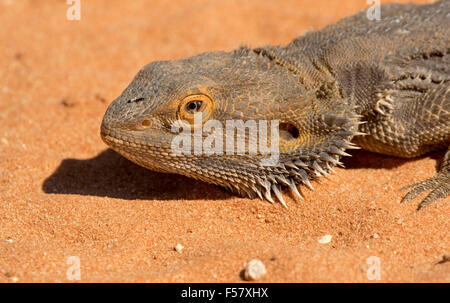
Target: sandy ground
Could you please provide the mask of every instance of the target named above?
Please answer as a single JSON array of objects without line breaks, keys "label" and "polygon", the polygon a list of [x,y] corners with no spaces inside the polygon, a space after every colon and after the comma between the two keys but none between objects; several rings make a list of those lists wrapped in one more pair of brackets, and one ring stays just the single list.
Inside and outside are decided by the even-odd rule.
[{"label": "sandy ground", "polygon": [[[315,191],[302,188],[306,201],[295,201],[287,192],[288,209],[262,201],[238,198],[213,186],[180,176],[155,173],[144,169],[126,160],[107,148],[98,135],[101,119],[109,103],[120,94],[141,67],[154,60],[181,58],[209,50],[231,50],[244,43],[250,45],[283,44],[312,28],[317,29],[366,7],[366,0],[344,1],[301,0],[297,1],[228,0],[224,1],[182,0],[172,1],[120,1],[81,0],[81,21],[67,21],[66,16],[67,4],[63,1],[0,0],[0,282],[67,282],[68,258],[74,256],[80,259],[81,282],[239,282],[245,263],[254,258],[262,259],[268,271],[261,282],[368,282],[368,257],[379,257],[382,282],[450,282],[450,262],[439,262],[450,250],[450,200],[441,200],[416,213],[417,200],[408,204],[399,204],[401,187],[432,176],[443,152],[411,161],[363,152],[354,152],[345,169],[337,169],[337,174],[314,183]],[[317,237],[332,234],[331,243],[320,244]],[[173,249],[178,242],[185,247],[181,254]]]}]

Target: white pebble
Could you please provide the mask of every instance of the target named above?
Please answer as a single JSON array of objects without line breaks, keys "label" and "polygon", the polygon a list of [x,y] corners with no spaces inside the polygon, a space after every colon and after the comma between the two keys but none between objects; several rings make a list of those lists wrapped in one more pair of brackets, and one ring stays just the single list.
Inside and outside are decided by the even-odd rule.
[{"label": "white pebble", "polygon": [[266,270],[265,266],[261,261],[257,259],[252,259],[254,260],[249,261],[246,266],[245,268],[244,277],[246,280],[256,280],[266,274]]},{"label": "white pebble", "polygon": [[318,238],[318,242],[322,244],[330,243],[332,239],[332,235],[326,235],[322,236]]},{"label": "white pebble", "polygon": [[182,251],[184,248],[184,246],[178,243],[174,248],[178,253],[182,253]]}]

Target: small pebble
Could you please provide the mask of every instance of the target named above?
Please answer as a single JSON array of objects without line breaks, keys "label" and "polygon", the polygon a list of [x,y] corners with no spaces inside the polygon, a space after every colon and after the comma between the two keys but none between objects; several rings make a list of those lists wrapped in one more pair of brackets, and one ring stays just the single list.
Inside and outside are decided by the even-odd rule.
[{"label": "small pebble", "polygon": [[318,238],[318,242],[322,244],[330,243],[332,239],[332,235],[326,235],[322,236]]},{"label": "small pebble", "polygon": [[184,246],[180,244],[178,244],[174,247],[175,251],[179,252],[177,253],[182,253],[182,252],[184,248]]},{"label": "small pebble", "polygon": [[373,238],[376,239],[380,238],[379,237],[379,236],[376,232],[374,235],[373,233]]},{"label": "small pebble", "polygon": [[256,280],[260,278],[264,275],[266,274],[266,270],[265,266],[261,261],[257,259],[252,259],[254,260],[249,261],[246,266],[245,268],[244,275],[245,280],[251,281],[252,280]]}]

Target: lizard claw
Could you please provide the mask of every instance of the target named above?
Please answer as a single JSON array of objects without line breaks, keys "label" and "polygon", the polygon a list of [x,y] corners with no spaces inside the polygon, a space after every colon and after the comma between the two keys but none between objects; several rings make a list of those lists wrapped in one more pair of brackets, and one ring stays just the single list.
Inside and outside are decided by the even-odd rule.
[{"label": "lizard claw", "polygon": [[419,203],[417,210],[419,210],[426,206],[432,202],[438,199],[447,197],[450,193],[450,169],[441,171],[433,177],[424,181],[415,183],[404,187],[400,190],[411,189],[404,197],[401,201],[403,203],[411,200],[418,196],[421,193],[427,190],[432,191]]}]

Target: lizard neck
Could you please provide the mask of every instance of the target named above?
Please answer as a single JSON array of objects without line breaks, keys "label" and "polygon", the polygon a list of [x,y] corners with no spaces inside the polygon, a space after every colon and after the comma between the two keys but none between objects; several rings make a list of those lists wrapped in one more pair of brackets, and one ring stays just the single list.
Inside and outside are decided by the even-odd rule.
[{"label": "lizard neck", "polygon": [[[304,56],[299,55],[297,50],[297,56],[292,56],[292,47],[289,45],[285,47],[275,46],[260,47],[253,49],[255,53],[268,58],[277,64],[286,68],[297,76],[300,83],[309,89],[317,89],[324,83],[332,83],[337,81],[327,67],[318,60],[305,53]],[[297,57],[302,59],[300,60],[296,59]]]},{"label": "lizard neck", "polygon": [[[284,48],[279,46],[258,48],[253,51],[266,56],[278,64],[285,67],[298,76],[300,82],[310,90],[314,91],[318,97],[324,96],[333,101],[334,105],[346,106],[354,115],[368,115],[376,106],[377,102],[386,98],[386,92],[379,87],[389,87],[389,80],[386,73],[379,63],[383,55],[379,52],[367,51],[373,49],[373,41],[365,36],[357,37],[350,41],[331,41],[325,44],[316,45],[312,42],[317,32],[312,32],[302,38],[298,38]],[[386,45],[391,43],[387,40]]]}]

